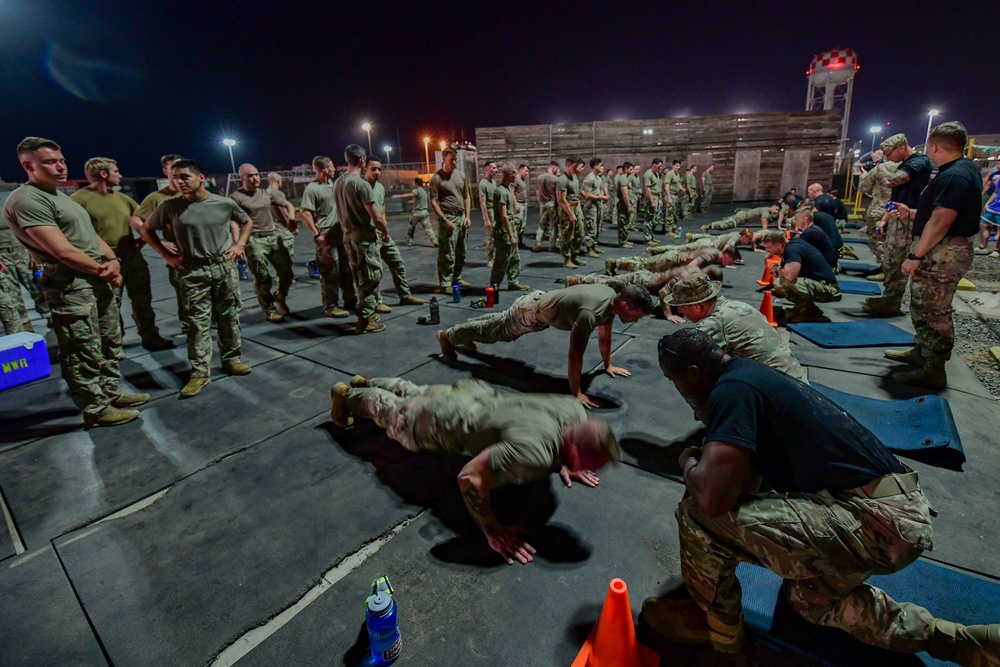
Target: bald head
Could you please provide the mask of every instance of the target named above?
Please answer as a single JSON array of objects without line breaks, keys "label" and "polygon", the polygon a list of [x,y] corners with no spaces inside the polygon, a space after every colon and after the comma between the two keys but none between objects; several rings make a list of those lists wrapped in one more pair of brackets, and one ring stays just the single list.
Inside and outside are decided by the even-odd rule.
[{"label": "bald head", "polygon": [[818,196],[823,194],[823,186],[818,183],[814,183],[809,185],[807,189],[807,194],[810,199],[816,199]]},{"label": "bald head", "polygon": [[239,166],[238,172],[243,185],[242,189],[248,192],[254,192],[260,185],[260,175],[258,169],[253,165],[249,163],[244,163]]},{"label": "bald head", "polygon": [[280,187],[283,181],[282,177],[279,173],[272,171],[267,174],[267,178],[270,185],[277,187]]}]

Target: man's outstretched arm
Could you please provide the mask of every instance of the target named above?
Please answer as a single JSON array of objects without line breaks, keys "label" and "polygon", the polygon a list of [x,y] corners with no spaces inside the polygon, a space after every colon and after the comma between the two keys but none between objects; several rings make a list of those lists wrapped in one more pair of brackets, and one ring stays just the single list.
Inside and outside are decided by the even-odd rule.
[{"label": "man's outstretched arm", "polygon": [[471,459],[459,473],[458,480],[463,499],[470,513],[487,538],[491,548],[498,552],[509,564],[513,564],[515,558],[524,565],[530,562],[536,550],[522,539],[524,529],[517,526],[506,527],[499,524],[492,510],[490,495],[491,490],[503,484],[495,484],[493,472],[489,469],[489,447]]}]

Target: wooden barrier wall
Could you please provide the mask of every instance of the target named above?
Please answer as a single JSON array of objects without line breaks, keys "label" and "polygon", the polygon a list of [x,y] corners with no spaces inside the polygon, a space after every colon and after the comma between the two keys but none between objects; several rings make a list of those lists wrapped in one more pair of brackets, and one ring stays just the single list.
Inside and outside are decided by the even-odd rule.
[{"label": "wooden barrier wall", "polygon": [[562,165],[567,156],[573,155],[589,162],[591,157],[600,157],[608,168],[627,161],[639,162],[645,170],[656,156],[668,163],[675,159],[698,164],[701,168],[710,161],[716,165],[713,184],[715,202],[774,200],[794,185],[802,194],[808,182],[819,182],[829,188],[839,134],[839,113],[835,111],[795,112],[561,124],[476,128],[479,167],[490,161],[528,164],[531,172],[530,195],[534,199],[534,180],[553,158]]}]

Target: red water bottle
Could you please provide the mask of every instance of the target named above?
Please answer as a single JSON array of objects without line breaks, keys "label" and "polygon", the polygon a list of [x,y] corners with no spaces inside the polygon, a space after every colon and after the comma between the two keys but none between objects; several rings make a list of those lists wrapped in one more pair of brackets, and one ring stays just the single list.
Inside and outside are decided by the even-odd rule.
[{"label": "red water bottle", "polygon": [[495,305],[495,289],[492,285],[485,287],[486,301],[485,305],[488,309]]}]

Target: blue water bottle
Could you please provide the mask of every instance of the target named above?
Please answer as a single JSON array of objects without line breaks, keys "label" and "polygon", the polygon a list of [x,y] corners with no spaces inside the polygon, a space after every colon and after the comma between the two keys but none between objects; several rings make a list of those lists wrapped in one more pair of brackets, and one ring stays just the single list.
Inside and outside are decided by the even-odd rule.
[{"label": "blue water bottle", "polygon": [[392,588],[385,576],[373,582],[373,594],[367,599],[366,610],[366,624],[369,637],[371,654],[374,664],[381,666],[393,664],[399,656],[401,648],[401,637],[399,629],[397,607],[392,595]]},{"label": "blue water bottle", "polygon": [[461,303],[461,284],[453,284],[452,289],[452,303]]},{"label": "blue water bottle", "polygon": [[237,265],[239,276],[240,281],[248,281],[247,260],[241,258],[237,260]]},{"label": "blue water bottle", "polygon": [[675,235],[675,238],[682,238],[684,235],[683,227],[678,225],[677,230],[677,231]]},{"label": "blue water bottle", "polygon": [[316,278],[314,277],[319,277],[319,270],[315,260],[309,260],[307,263],[307,267],[309,271],[310,276]]}]

